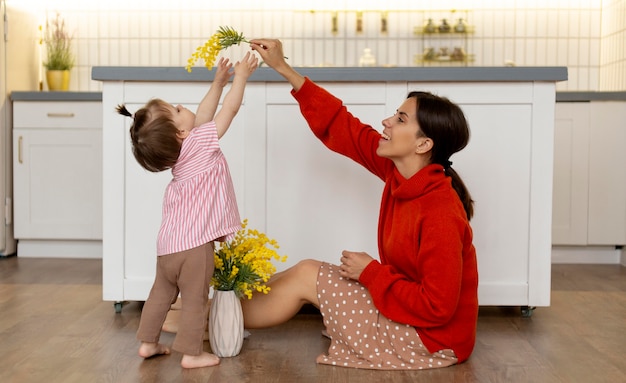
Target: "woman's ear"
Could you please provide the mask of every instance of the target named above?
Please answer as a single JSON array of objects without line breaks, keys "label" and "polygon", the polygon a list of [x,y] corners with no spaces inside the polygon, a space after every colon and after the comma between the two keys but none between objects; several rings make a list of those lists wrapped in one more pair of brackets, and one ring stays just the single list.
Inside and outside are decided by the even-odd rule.
[{"label": "woman's ear", "polygon": [[434,143],[433,143],[432,139],[431,139],[427,137],[422,137],[418,138],[419,143],[417,144],[416,151],[417,154],[423,154],[429,152],[432,148]]}]

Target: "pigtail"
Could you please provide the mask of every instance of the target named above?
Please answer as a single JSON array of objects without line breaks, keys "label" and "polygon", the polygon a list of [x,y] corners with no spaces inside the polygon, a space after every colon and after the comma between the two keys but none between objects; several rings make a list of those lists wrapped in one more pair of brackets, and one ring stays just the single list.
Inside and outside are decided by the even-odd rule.
[{"label": "pigtail", "polygon": [[133,115],[129,112],[124,104],[120,104],[115,108],[118,113],[124,116],[130,117],[133,118]]}]

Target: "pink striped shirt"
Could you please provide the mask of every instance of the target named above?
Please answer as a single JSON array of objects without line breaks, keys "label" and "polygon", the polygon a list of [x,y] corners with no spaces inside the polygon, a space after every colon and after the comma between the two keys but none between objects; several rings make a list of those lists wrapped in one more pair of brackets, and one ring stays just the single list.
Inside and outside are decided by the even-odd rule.
[{"label": "pink striped shirt", "polygon": [[211,121],[193,129],[189,135],[183,142],[179,157],[172,170],[173,178],[166,188],[163,203],[163,216],[157,242],[157,255],[165,255],[190,249],[215,240],[230,240],[241,227],[241,223],[233,185],[227,162],[219,146],[215,122]]}]

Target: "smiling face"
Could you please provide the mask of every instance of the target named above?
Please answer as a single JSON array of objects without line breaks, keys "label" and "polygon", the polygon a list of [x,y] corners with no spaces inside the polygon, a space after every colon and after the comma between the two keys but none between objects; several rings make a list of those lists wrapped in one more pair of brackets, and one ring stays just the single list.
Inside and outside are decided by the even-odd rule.
[{"label": "smiling face", "polygon": [[376,153],[382,157],[391,159],[401,171],[403,167],[416,168],[418,169],[424,166],[425,156],[432,146],[432,140],[424,135],[421,131],[417,119],[417,102],[415,98],[413,97],[406,99],[398,109],[394,115],[382,121],[383,130]]}]

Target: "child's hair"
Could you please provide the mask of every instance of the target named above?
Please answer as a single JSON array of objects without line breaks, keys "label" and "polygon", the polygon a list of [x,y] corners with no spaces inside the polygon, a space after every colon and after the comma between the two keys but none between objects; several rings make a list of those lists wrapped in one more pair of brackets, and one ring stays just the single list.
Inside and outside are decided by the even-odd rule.
[{"label": "child's hair", "polygon": [[136,111],[134,115],[129,112],[123,104],[116,107],[116,111],[120,114],[133,118],[133,122],[130,128],[130,134],[134,156],[140,165],[147,170],[153,172],[159,172],[173,167],[179,156],[181,148],[181,140],[177,137],[178,129],[172,118],[171,110],[171,106],[162,100],[158,99],[153,99],[147,103],[144,107]]}]

